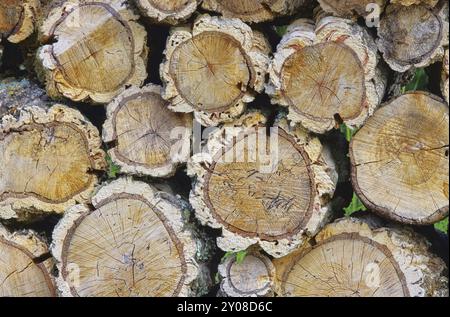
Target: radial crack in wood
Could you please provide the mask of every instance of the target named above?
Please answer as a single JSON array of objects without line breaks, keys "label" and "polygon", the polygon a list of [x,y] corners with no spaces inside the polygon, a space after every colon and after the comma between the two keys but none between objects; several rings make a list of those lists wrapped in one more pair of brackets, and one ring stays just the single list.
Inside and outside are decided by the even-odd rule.
[{"label": "radial crack in wood", "polygon": [[200,1],[198,0],[136,0],[136,3],[143,15],[150,18],[153,21],[157,23],[165,23],[175,25],[188,19],[195,11]]},{"label": "radial crack in wood", "polygon": [[413,67],[425,67],[438,60],[441,60],[444,53],[443,45],[448,42],[448,22],[446,27],[442,17],[438,11],[423,5],[399,6],[401,5],[389,5],[386,9],[386,13],[380,22],[380,26],[378,29],[378,38],[377,42],[378,48],[383,54],[384,59],[394,71],[404,72]]},{"label": "radial crack in wood", "polygon": [[266,256],[257,251],[249,251],[241,262],[237,262],[236,255],[230,256],[219,265],[218,272],[223,278],[220,287],[221,291],[228,297],[255,297],[272,296],[273,292],[273,287],[275,276],[275,269],[270,259]]},{"label": "radial crack in wood", "polygon": [[0,123],[0,204],[1,208],[0,217],[4,219],[16,218],[20,220],[29,220],[35,216],[51,212],[62,213],[68,207],[78,202],[83,202],[87,201],[97,182],[97,176],[95,172],[105,169],[104,153],[101,149],[101,140],[97,129],[82,116],[78,111],[62,105],[55,105],[50,108],[33,106],[22,109],[17,116],[11,115],[5,115]]},{"label": "radial crack in wood", "polygon": [[197,218],[205,225],[222,229],[222,236],[217,241],[218,246],[225,251],[239,251],[257,243],[267,252],[275,257],[279,257],[288,253],[294,248],[304,242],[306,236],[315,234],[327,220],[331,212],[330,201],[334,191],[337,178],[334,165],[328,152],[322,146],[318,139],[309,135],[302,129],[289,127],[285,119],[280,119],[272,131],[271,136],[266,136],[265,118],[259,113],[251,113],[232,123],[225,125],[211,134],[201,153],[196,153],[188,164],[188,174],[196,177],[190,200],[196,211]]},{"label": "radial crack in wood", "polygon": [[32,231],[23,231],[10,234],[0,223],[0,297],[51,297],[56,296],[56,292],[53,279],[50,273],[53,266],[53,260],[49,259],[39,262],[39,258],[45,256],[48,252],[47,245],[37,234]]},{"label": "radial crack in wood", "polygon": [[445,218],[448,213],[449,193],[449,159],[448,155],[449,147],[449,109],[442,99],[423,92],[415,92],[403,95],[389,102],[378,110],[354,136],[350,145],[350,153],[352,172],[352,181],[355,191],[364,204],[370,209],[396,221],[413,224],[431,224]]},{"label": "radial crack in wood", "polygon": [[[339,0],[318,0],[321,7],[324,11],[328,12],[340,17],[353,18],[361,16],[365,17],[371,14],[377,13],[381,14],[385,8],[387,0],[349,0],[345,1]],[[376,9],[375,5],[379,7]]]},{"label": "radial crack in wood", "polygon": [[192,29],[180,28],[175,28],[168,39],[165,54],[165,60],[161,66],[161,77],[164,83],[163,98],[169,101],[171,109],[178,112],[195,112],[195,117],[203,124],[207,126],[216,125],[221,122],[229,121],[242,114],[245,108],[245,104],[253,100],[255,92],[261,92],[263,88],[268,61],[269,45],[261,33],[254,32],[246,25],[238,19],[227,19],[202,15],[194,23]]},{"label": "radial crack in wood", "polygon": [[168,105],[160,96],[161,87],[151,84],[141,89],[135,87],[128,89],[107,106],[107,119],[103,127],[103,140],[108,143],[113,142],[114,144],[108,152],[114,162],[121,167],[121,171],[126,173],[159,177],[173,176],[178,165],[187,162],[190,156],[190,142],[192,134],[192,115],[183,113],[176,113],[169,110]]},{"label": "radial crack in wood", "polygon": [[292,23],[283,37],[279,45],[269,68],[269,82],[266,87],[266,92],[272,97],[272,102],[289,108],[289,119],[316,133],[324,133],[332,129],[342,121],[351,127],[359,127],[373,112],[383,98],[386,84],[386,77],[382,69],[377,66],[378,59],[376,45],[371,37],[364,28],[348,20],[336,17],[326,16],[319,19],[316,26],[312,20],[300,19]]},{"label": "radial crack in wood", "polygon": [[199,266],[195,258],[198,243],[182,218],[184,210],[176,197],[158,191],[144,183],[122,178],[102,187],[92,199],[92,207],[85,205],[77,205],[69,209],[54,230],[51,251],[56,259],[59,272],[56,285],[63,296],[112,296],[116,297],[143,296],[194,296],[191,286],[199,276]]},{"label": "radial crack in wood", "polygon": [[0,3],[0,41],[3,38],[12,43],[18,43],[23,41],[35,32],[36,22],[40,8],[40,0],[2,0]]},{"label": "radial crack in wood", "polygon": [[139,18],[127,6],[126,2],[119,0],[104,0],[95,2],[70,0],[51,9],[42,26],[42,41],[46,43],[38,52],[38,65],[37,70],[41,80],[45,82],[48,94],[54,98],[66,97],[75,101],[91,101],[95,103],[108,103],[129,85],[141,86],[147,76],[146,67],[148,51],[146,46],[147,36],[145,29],[135,21]]},{"label": "radial crack in wood", "polygon": [[277,272],[276,289],[279,296],[360,297],[425,297],[448,296],[448,279],[445,274],[446,266],[442,259],[429,252],[429,244],[425,239],[406,227],[402,228],[395,227],[372,229],[363,221],[353,218],[342,218],[326,226],[315,238],[316,242],[311,246],[300,249],[284,258],[273,260]]}]

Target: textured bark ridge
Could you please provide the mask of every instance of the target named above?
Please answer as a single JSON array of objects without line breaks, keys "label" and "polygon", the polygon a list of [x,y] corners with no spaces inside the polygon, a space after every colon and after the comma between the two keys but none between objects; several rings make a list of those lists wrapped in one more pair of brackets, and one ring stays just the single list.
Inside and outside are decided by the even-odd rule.
[{"label": "textured bark ridge", "polygon": [[289,127],[285,119],[281,119],[277,124],[278,130],[273,130],[271,136],[266,136],[265,118],[260,113],[251,113],[232,123],[224,126],[210,135],[202,153],[196,153],[188,164],[188,174],[196,177],[190,200],[198,218],[205,225],[222,229],[222,236],[217,241],[219,248],[228,251],[244,250],[251,245],[258,244],[267,252],[276,257],[283,256],[304,242],[306,236],[311,235],[318,231],[328,219],[331,210],[329,203],[334,191],[337,178],[334,165],[327,151],[323,149],[318,139],[309,135],[302,129]]},{"label": "textured bark ridge", "polygon": [[348,20],[336,17],[326,16],[319,19],[316,26],[313,21],[302,19],[298,20],[289,26],[279,45],[269,68],[270,79],[265,91],[272,97],[272,102],[289,108],[289,119],[316,133],[323,133],[334,128],[341,120],[351,127],[359,127],[370,116],[381,101],[384,95],[386,80],[383,72],[377,66],[377,50],[374,41],[364,28]]},{"label": "textured bark ridge", "polygon": [[153,21],[157,23],[165,23],[174,25],[184,21],[188,19],[196,10],[200,0],[136,0],[136,3],[143,15],[150,18]]},{"label": "textured bark ridge", "polygon": [[114,142],[113,146],[108,152],[114,162],[121,167],[121,171],[127,173],[162,177],[174,175],[178,164],[187,162],[190,156],[190,140],[192,133],[192,115],[183,113],[176,113],[169,110],[166,102],[160,96],[161,87],[151,84],[141,89],[137,88],[128,89],[107,106],[107,119],[103,128],[103,140],[107,143]]},{"label": "textured bark ridge", "polygon": [[422,237],[416,234],[411,230],[393,227],[389,228],[371,228],[363,221],[353,218],[342,218],[333,223],[326,226],[315,238],[316,242],[313,246],[304,248],[284,258],[275,260],[274,264],[277,271],[276,288],[279,295],[284,296],[332,296],[379,297],[409,297],[448,296],[448,280],[445,275],[446,265],[441,259],[429,252],[429,243]]},{"label": "textured bark ridge", "polygon": [[29,37],[35,30],[37,17],[40,7],[40,0],[2,0],[0,3],[0,41],[3,38],[12,43],[18,43]]},{"label": "textured bark ridge", "polygon": [[444,97],[447,102],[448,105],[449,101],[449,49],[447,48],[444,56],[443,63],[442,77],[441,86],[442,93]]},{"label": "textured bark ridge", "polygon": [[69,209],[55,229],[51,249],[56,260],[59,271],[56,284],[62,296],[193,296],[191,285],[199,275],[199,267],[195,259],[197,248],[197,242],[183,220],[183,207],[175,197],[158,191],[146,184],[128,179],[118,179],[100,189],[92,199],[92,207],[85,205],[77,205]]},{"label": "textured bark ridge", "polygon": [[128,85],[140,86],[147,77],[146,70],[147,53],[146,40],[147,35],[145,29],[136,22],[138,16],[128,9],[126,2],[119,0],[105,0],[93,2],[73,0],[69,0],[52,8],[42,25],[42,41],[46,44],[38,52],[38,72],[41,78],[46,84],[48,94],[54,98],[66,97],[75,101],[92,101],[96,103],[108,103]]},{"label": "textured bark ridge", "polygon": [[194,23],[192,29],[182,28],[175,28],[168,39],[165,52],[166,58],[161,67],[161,77],[164,83],[163,98],[169,101],[171,110],[178,112],[195,112],[195,117],[206,126],[216,125],[221,122],[228,121],[242,114],[246,103],[253,101],[255,92],[261,92],[264,86],[265,74],[268,63],[269,46],[262,34],[253,31],[245,24],[237,19],[227,19],[202,15]]},{"label": "textured bark ridge", "polygon": [[414,224],[428,224],[436,222],[444,218],[448,213],[449,191],[449,159],[448,155],[449,147],[449,109],[442,99],[423,92],[416,92],[403,95],[391,101],[379,109],[353,137],[350,147],[350,154],[352,169],[352,182],[356,192],[366,206],[382,215],[398,221]]},{"label": "textured bark ridge", "polygon": [[218,12],[227,18],[238,18],[245,22],[260,22],[273,20],[275,17],[290,15],[294,14],[300,7],[308,2],[307,0],[229,0],[225,1],[217,0],[203,0],[202,7],[207,10]]},{"label": "textured bark ridge", "polygon": [[275,274],[275,269],[270,259],[266,256],[255,250],[253,250],[248,252],[243,261],[238,264],[235,254],[229,257],[220,264],[218,269],[219,273],[223,278],[220,287],[221,292],[225,295],[231,297],[256,297],[269,296],[273,295],[273,286],[276,273]]},{"label": "textured bark ridge", "polygon": [[0,218],[6,219],[15,218],[22,220],[28,220],[37,213],[55,212],[62,213],[65,209],[78,201],[82,202],[87,201],[97,182],[95,171],[105,169],[104,153],[101,149],[101,140],[97,129],[91,124],[76,110],[60,105],[55,105],[48,108],[34,106],[22,109],[18,115],[4,115],[0,124]]},{"label": "textured bark ridge", "polygon": [[54,297],[56,293],[53,279],[50,274],[53,264],[51,258],[40,262],[39,258],[49,252],[46,245],[33,231],[10,233],[0,224],[0,297]]},{"label": "textured bark ridge", "polygon": [[366,16],[373,11],[373,7],[368,5],[378,4],[381,13],[384,9],[386,5],[387,0],[352,0],[348,1],[336,0],[318,0],[319,3],[322,9],[327,12],[340,17],[351,18],[359,16]]},{"label": "textured bark ridge", "polygon": [[448,21],[446,24],[440,11],[423,5],[413,5],[409,6],[389,5],[386,9],[386,13],[380,22],[380,26],[378,29],[378,38],[377,42],[378,48],[383,54],[385,60],[394,71],[403,72],[413,67],[425,67],[438,60],[441,60],[444,53],[443,45],[448,42]]}]

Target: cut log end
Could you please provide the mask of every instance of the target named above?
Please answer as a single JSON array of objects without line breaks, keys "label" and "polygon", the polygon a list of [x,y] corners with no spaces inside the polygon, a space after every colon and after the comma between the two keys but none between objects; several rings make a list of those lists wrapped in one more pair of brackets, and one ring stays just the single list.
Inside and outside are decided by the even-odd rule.
[{"label": "cut log end", "polygon": [[142,13],[153,21],[157,23],[169,24],[174,25],[178,24],[186,20],[194,13],[197,8],[199,0],[173,0],[169,1],[165,0],[137,0],[136,3]]},{"label": "cut log end", "polygon": [[161,68],[161,76],[164,82],[163,98],[170,101],[172,110],[180,112],[190,112],[195,111],[201,122],[207,125],[214,125],[239,115],[244,111],[244,105],[254,99],[254,91],[261,91],[263,87],[265,72],[268,62],[268,45],[260,35],[256,36],[248,26],[236,19],[231,20],[203,15],[194,22],[192,31],[184,29],[176,29],[168,39],[166,50],[166,59]]},{"label": "cut log end", "polygon": [[353,138],[350,147],[350,154],[352,166],[352,182],[356,192],[366,206],[382,215],[398,221],[414,224],[430,224],[441,220],[448,214],[449,184],[449,155],[449,109],[442,99],[426,93],[418,92],[403,95],[391,101],[376,112],[357,133]]},{"label": "cut log end", "polygon": [[56,296],[56,292],[53,279],[50,273],[53,264],[52,260],[39,261],[38,258],[45,256],[48,252],[46,244],[32,231],[10,234],[4,227],[0,225],[0,279],[3,283],[0,283],[0,297],[51,297]]},{"label": "cut log end", "polygon": [[353,0],[349,1],[335,0],[319,0],[319,4],[324,11],[332,14],[339,17],[352,18],[360,16],[366,17],[369,14],[374,12],[374,6],[372,5],[377,5],[379,9],[377,12],[382,13],[386,4],[387,0]]},{"label": "cut log end", "polygon": [[[336,296],[357,297],[407,297],[448,296],[447,279],[445,275],[446,266],[442,260],[428,251],[429,244],[421,237],[409,230],[397,228],[384,228],[372,229],[365,223],[354,218],[343,218],[327,226],[317,235],[315,244],[311,247],[306,247],[287,257],[274,261],[277,272],[277,293],[282,296],[319,296],[332,297]],[[411,263],[410,258],[418,260]]]},{"label": "cut log end", "polygon": [[400,72],[406,71],[412,67],[424,67],[429,65],[442,57],[444,51],[442,47],[448,36],[448,27],[446,28],[440,14],[427,6],[421,5],[402,6],[398,5],[391,5],[387,7],[385,16],[381,19],[378,31],[378,48],[383,54],[385,60],[393,70]]},{"label": "cut log end", "polygon": [[61,105],[55,105],[50,108],[32,106],[21,110],[18,116],[10,115],[5,115],[0,125],[0,159],[2,163],[0,167],[0,218],[16,218],[20,220],[27,220],[34,215],[49,212],[62,212],[77,201],[86,201],[98,180],[95,172],[105,168],[104,154],[101,148],[101,142],[99,134],[95,127],[84,119],[78,111]]},{"label": "cut log end", "polygon": [[223,279],[220,288],[224,295],[230,297],[261,297],[273,295],[273,287],[275,276],[275,269],[270,259],[257,251],[250,251],[241,262],[237,262],[236,255],[232,255],[219,265],[219,272]]},{"label": "cut log end", "polygon": [[[211,158],[205,161],[205,154],[195,155],[188,167],[188,173],[197,177],[191,196],[191,202],[196,211],[197,216],[204,224],[223,229],[223,236],[218,239],[218,246],[226,251],[242,250],[258,242],[264,250],[274,256],[282,256],[304,241],[304,235],[315,233],[329,214],[329,200],[333,195],[335,183],[325,170],[332,171],[334,166],[322,157],[322,147],[318,139],[308,136],[303,130],[290,128],[284,119],[279,122],[277,131],[272,131],[272,135],[266,137],[266,128],[263,122],[248,121],[243,130],[233,130],[237,141],[231,142],[231,134],[227,135],[234,128],[226,125],[211,136],[205,149]],[[225,140],[220,136],[225,132]]]},{"label": "cut log end", "polygon": [[145,29],[136,22],[138,17],[129,10],[125,2],[120,0],[79,4],[77,0],[69,0],[51,10],[42,26],[43,42],[48,44],[40,49],[38,53],[39,63],[37,69],[41,79],[46,82],[48,94],[54,98],[66,97],[75,101],[92,101],[96,103],[108,103],[128,85],[140,86],[147,77],[145,66],[147,57],[146,36]]},{"label": "cut log end", "polygon": [[38,11],[40,7],[40,0],[2,0],[0,4],[0,39],[3,38],[12,43],[18,43],[23,41],[36,31],[35,30]]},{"label": "cut log end", "polygon": [[101,188],[92,199],[92,207],[84,205],[76,205],[68,210],[53,233],[52,253],[57,261],[59,272],[57,280],[58,288],[63,296],[192,296],[191,284],[199,276],[199,268],[195,259],[197,248],[197,242],[185,224],[182,217],[184,210],[175,197],[169,198],[142,182],[136,182],[129,179],[119,179]]},{"label": "cut log end", "polygon": [[190,154],[190,140],[192,133],[192,115],[172,112],[168,109],[168,105],[160,96],[161,87],[153,85],[148,85],[142,89],[136,88],[128,89],[107,106],[107,120],[104,125],[103,134],[103,141],[114,144],[109,151],[112,160],[121,167],[121,171],[127,173],[157,177],[166,177],[174,174],[178,165],[187,161]]}]

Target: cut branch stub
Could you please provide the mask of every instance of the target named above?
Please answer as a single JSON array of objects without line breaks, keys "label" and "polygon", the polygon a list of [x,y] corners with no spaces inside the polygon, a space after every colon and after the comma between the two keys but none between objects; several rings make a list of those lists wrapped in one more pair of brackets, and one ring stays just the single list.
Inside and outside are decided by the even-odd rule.
[{"label": "cut branch stub", "polygon": [[51,10],[42,25],[43,41],[48,43],[39,50],[38,55],[39,64],[37,70],[42,80],[46,82],[47,91],[50,96],[54,98],[66,97],[75,101],[82,101],[86,100],[98,103],[108,103],[128,85],[140,86],[147,77],[146,70],[147,51],[146,42],[147,35],[145,29],[136,22],[138,16],[128,9],[126,2],[119,0],[106,0],[94,2],[80,2],[76,0],[69,0]]},{"label": "cut branch stub", "polygon": [[105,169],[104,153],[101,149],[101,140],[97,129],[90,123],[76,110],[60,105],[55,105],[50,108],[32,106],[21,110],[17,116],[5,115],[0,124],[0,207],[0,218],[26,220],[37,213],[42,214],[48,212],[62,213],[65,209],[78,201],[82,202],[87,201],[97,182],[96,171]]},{"label": "cut branch stub", "polygon": [[336,177],[334,164],[318,139],[310,136],[303,130],[296,128],[290,128],[284,118],[276,125],[277,129],[272,129],[271,136],[266,136],[265,118],[259,113],[250,114],[231,124],[226,125],[212,133],[202,153],[195,154],[188,164],[188,174],[197,178],[190,196],[191,203],[195,209],[197,218],[205,225],[222,229],[222,236],[217,241],[218,247],[226,251],[239,251],[257,243],[267,252],[276,257],[285,255],[305,240],[305,236],[314,234],[326,222],[330,212],[329,202],[334,192]]},{"label": "cut branch stub", "polygon": [[273,287],[275,275],[275,269],[270,259],[266,256],[256,251],[250,251],[245,257],[241,263],[238,263],[235,255],[230,256],[219,265],[218,272],[223,278],[220,288],[223,293],[230,297],[256,297],[269,296],[273,295]]},{"label": "cut branch stub", "polygon": [[449,101],[449,49],[447,49],[444,56],[443,63],[442,77],[441,86],[442,93],[444,97],[447,102],[448,105]]},{"label": "cut branch stub", "polygon": [[289,108],[289,119],[316,133],[323,133],[332,129],[343,120],[348,126],[358,127],[371,115],[380,102],[384,95],[386,80],[384,74],[377,66],[377,52],[375,43],[365,29],[345,19],[334,17],[323,17],[316,26],[312,21],[303,19],[297,20],[290,26],[280,42],[269,69],[270,79],[265,91],[272,97],[272,102]]},{"label": "cut branch stub", "polygon": [[0,41],[3,38],[12,43],[18,43],[29,37],[35,30],[38,11],[40,8],[40,0],[2,0],[0,3]]},{"label": "cut branch stub", "polygon": [[336,0],[318,0],[319,3],[322,9],[327,12],[341,17],[352,18],[356,16],[362,16],[364,17],[371,13],[375,13],[373,5],[377,5],[379,9],[378,13],[382,13],[386,5],[387,0],[352,0],[348,1]]},{"label": "cut branch stub", "polygon": [[143,15],[147,16],[153,21],[157,23],[165,23],[175,25],[186,20],[194,13],[198,6],[199,0],[169,0],[171,1],[163,0],[136,0],[136,3]]},{"label": "cut branch stub", "polygon": [[416,92],[403,95],[391,101],[377,111],[356,134],[353,138],[350,147],[350,154],[352,169],[352,181],[355,191],[364,204],[370,209],[379,213],[384,216],[401,222],[415,224],[429,224],[442,220],[448,213],[449,187],[449,159],[448,155],[449,147],[449,109],[442,99],[423,92]]},{"label": "cut branch stub", "polygon": [[413,67],[425,67],[438,60],[441,60],[444,53],[443,45],[448,39],[448,26],[446,27],[441,15],[438,11],[423,5],[413,5],[409,6],[393,5],[389,5],[386,9],[386,13],[380,22],[380,26],[378,29],[378,36],[377,45],[385,60],[393,70],[400,72],[404,72]]},{"label": "cut branch stub", "polygon": [[100,189],[92,200],[92,208],[86,205],[77,205],[69,209],[54,230],[51,251],[57,261],[59,272],[57,279],[57,286],[63,296],[156,296],[184,296],[193,295],[190,289],[191,283],[198,277],[199,269],[195,257],[197,248],[195,240],[182,219],[183,209],[175,197],[158,192],[147,184],[126,179],[118,179]]},{"label": "cut branch stub", "polygon": [[192,30],[184,28],[175,28],[168,40],[165,52],[166,58],[161,67],[161,75],[164,85],[162,97],[170,102],[170,108],[177,112],[194,112],[197,119],[206,126],[216,125],[221,122],[229,121],[243,113],[245,104],[254,100],[254,92],[259,92],[263,89],[265,74],[268,62],[269,45],[261,34],[253,31],[245,24],[237,19],[227,19],[202,15],[195,21]]},{"label": "cut branch stub", "polygon": [[276,287],[278,295],[288,297],[292,296],[349,297],[407,297],[448,296],[448,280],[445,275],[446,265],[441,259],[429,252],[429,244],[424,238],[405,228],[383,228],[373,229],[360,220],[353,218],[342,218],[324,228],[315,238],[316,242],[312,247],[306,247],[284,258],[273,260],[277,272]]},{"label": "cut branch stub", "polygon": [[229,0],[225,1],[217,0],[203,0],[202,4],[202,8],[211,11],[218,12],[227,18],[238,18],[245,22],[260,22],[273,20],[275,18],[281,16],[292,15],[303,5],[308,1],[304,0]]},{"label": "cut branch stub", "polygon": [[44,258],[48,252],[47,245],[32,231],[9,233],[0,223],[0,282],[0,297],[51,297],[56,296],[56,292],[53,279],[50,274],[53,264],[51,258],[40,262],[39,258]]},{"label": "cut branch stub", "polygon": [[149,85],[141,89],[132,87],[128,89],[107,106],[107,119],[103,128],[103,140],[108,143],[114,141],[114,145],[108,152],[114,162],[120,166],[122,172],[134,174],[147,175],[155,177],[161,177],[170,176],[174,174],[178,165],[187,161],[190,156],[190,141],[192,133],[192,116],[184,113],[175,113],[169,110],[167,105],[160,95],[161,86]]}]

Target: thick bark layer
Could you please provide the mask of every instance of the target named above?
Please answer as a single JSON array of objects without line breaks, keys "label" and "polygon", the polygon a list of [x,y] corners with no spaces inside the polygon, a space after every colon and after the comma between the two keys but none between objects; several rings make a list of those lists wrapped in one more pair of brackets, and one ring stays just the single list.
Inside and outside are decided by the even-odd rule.
[{"label": "thick bark layer", "polygon": [[143,182],[138,182],[123,178],[102,187],[92,198],[92,206],[84,205],[77,205],[69,209],[54,230],[51,251],[57,261],[59,272],[56,285],[63,296],[196,296],[191,287],[200,276],[200,267],[196,260],[196,253],[200,244],[196,239],[182,217],[186,211],[178,198],[158,191]]},{"label": "thick bark layer", "polygon": [[416,92],[403,95],[391,101],[379,109],[354,136],[350,145],[350,155],[352,167],[352,182],[356,192],[366,206],[386,217],[402,222],[414,224],[430,224],[441,220],[448,214],[449,184],[449,159],[448,155],[449,147],[449,109],[442,99],[423,92]]},{"label": "thick bark layer", "polygon": [[2,0],[0,4],[0,41],[3,38],[12,43],[18,43],[23,41],[34,33],[40,8],[40,0]]},{"label": "thick bark layer", "polygon": [[54,264],[51,258],[43,261],[38,259],[44,257],[49,252],[46,243],[33,231],[24,231],[11,234],[0,224],[0,297],[51,297],[56,296],[56,292],[53,279],[50,273]]},{"label": "thick bark layer", "polygon": [[332,129],[342,121],[351,127],[359,127],[370,116],[381,101],[384,95],[386,80],[384,73],[377,65],[378,59],[376,45],[371,37],[364,28],[345,19],[328,16],[320,18],[316,26],[311,20],[300,19],[291,24],[279,44],[269,69],[270,79],[265,91],[272,97],[272,102],[289,108],[289,119],[316,133],[323,133]]},{"label": "thick bark layer", "polygon": [[243,113],[246,104],[254,99],[255,92],[260,92],[263,88],[268,59],[269,47],[268,43],[260,33],[254,32],[244,23],[236,19],[227,19],[202,15],[194,23],[192,29],[182,28],[175,28],[168,39],[165,54],[166,58],[161,67],[161,77],[164,83],[163,98],[169,101],[171,110],[179,112],[194,112],[196,118],[206,126],[216,125],[221,122],[229,121]]},{"label": "thick bark layer", "polygon": [[277,271],[276,289],[279,296],[331,296],[378,297],[425,297],[448,296],[448,280],[445,275],[446,267],[445,263],[429,251],[429,243],[423,238],[409,229],[394,227],[373,229],[363,221],[353,218],[342,218],[327,226],[315,237],[315,243],[311,246],[303,248],[284,258],[275,260],[274,264]]},{"label": "thick bark layer", "polygon": [[103,140],[107,143],[114,143],[108,152],[115,163],[121,167],[121,171],[127,173],[157,177],[164,177],[173,175],[178,165],[187,162],[190,156],[190,141],[192,133],[192,123],[193,119],[190,114],[172,112],[168,109],[168,105],[160,96],[161,87],[150,84],[143,88],[132,88],[128,89],[107,106],[107,119],[103,128]]},{"label": "thick bark layer", "polygon": [[283,256],[305,241],[306,237],[315,234],[328,219],[331,209],[329,202],[333,194],[337,179],[334,164],[318,139],[307,134],[303,129],[289,127],[286,120],[282,119],[276,124],[277,130],[272,130],[271,136],[266,137],[265,117],[258,113],[252,113],[230,124],[224,126],[210,135],[202,153],[195,154],[188,166],[188,174],[197,177],[189,199],[196,211],[196,215],[203,224],[216,228],[222,228],[222,236],[217,241],[218,247],[226,251],[239,251],[257,243],[267,252],[276,257]]},{"label": "thick bark layer", "polygon": [[48,94],[54,98],[66,97],[75,101],[91,101],[95,103],[108,103],[128,85],[140,86],[147,77],[146,69],[147,53],[146,41],[147,35],[144,28],[135,21],[139,18],[127,6],[126,2],[119,0],[105,0],[94,2],[69,0],[59,5],[53,6],[43,23],[41,31],[41,40],[46,44],[38,51],[38,72],[42,80],[45,81]]},{"label": "thick bark layer", "polygon": [[62,213],[68,207],[78,202],[83,202],[87,201],[97,182],[96,172],[105,168],[104,153],[101,149],[101,140],[97,129],[90,123],[77,111],[62,105],[55,105],[49,108],[33,106],[20,110],[17,115],[4,115],[0,124],[0,190],[0,204],[1,208],[0,217],[5,219],[16,218],[20,220],[27,220],[38,214],[49,212]]},{"label": "thick bark layer", "polygon": [[136,3],[143,15],[150,18],[153,22],[158,23],[162,23],[174,25],[178,24],[188,19],[196,10],[200,0],[136,0]]},{"label": "thick bark layer", "polygon": [[447,48],[444,56],[443,63],[441,86],[442,93],[444,97],[447,102],[448,105],[449,101],[449,49]]}]

